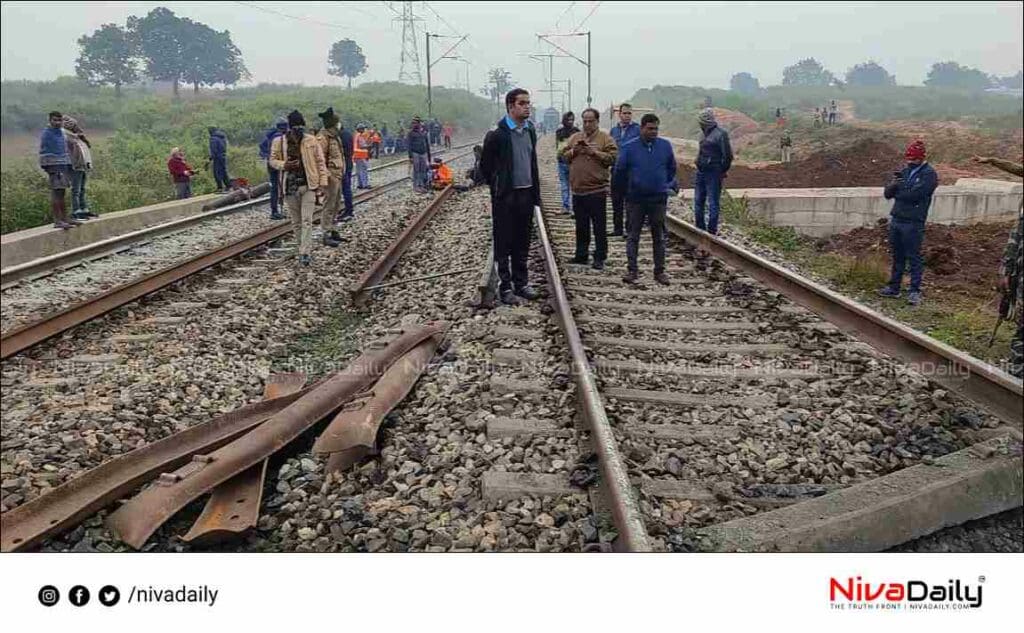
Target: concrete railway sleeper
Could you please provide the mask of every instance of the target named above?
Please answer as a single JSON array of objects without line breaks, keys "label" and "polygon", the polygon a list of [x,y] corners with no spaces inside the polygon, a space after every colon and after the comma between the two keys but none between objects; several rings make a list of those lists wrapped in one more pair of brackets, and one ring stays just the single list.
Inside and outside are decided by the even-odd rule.
[{"label": "concrete railway sleeper", "polygon": [[[670,217],[669,229],[689,243],[670,242],[669,255],[676,276],[668,290],[643,283],[623,289],[616,270],[600,274],[571,263],[574,247],[566,216],[558,212],[557,184],[546,178],[541,185],[545,212],[538,214],[535,225],[548,276],[547,295],[573,357],[571,371],[588,444],[598,455],[601,477],[593,509],[610,508],[618,535],[614,547],[625,550],[712,550],[879,551],[945,527],[1021,506],[1020,386],[996,370],[885,319],[787,272],[783,275],[754,256]],[[513,476],[493,472],[484,486],[497,498],[570,494],[575,488],[572,476]],[[508,419],[488,424],[489,434],[561,434],[570,431],[540,420]],[[536,376],[544,365],[543,355],[498,349],[495,362]],[[925,359],[924,348],[935,366],[969,367],[969,378],[928,375],[892,362],[885,354],[910,362]],[[505,328],[499,336],[530,341],[543,313],[502,308],[509,317],[531,323],[530,329]],[[495,387],[517,394],[545,388],[543,382],[501,379]],[[856,334],[883,353],[846,339],[843,330]],[[640,247],[640,269],[651,266],[650,250]],[[964,419],[981,420],[982,431],[958,425]],[[697,245],[710,250],[714,259],[697,255]],[[840,327],[821,322],[813,311]]]}]

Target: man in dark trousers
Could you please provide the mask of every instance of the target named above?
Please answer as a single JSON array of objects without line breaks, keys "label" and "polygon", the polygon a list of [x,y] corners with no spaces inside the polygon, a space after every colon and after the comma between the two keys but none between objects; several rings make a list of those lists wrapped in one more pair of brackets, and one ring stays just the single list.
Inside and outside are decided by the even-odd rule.
[{"label": "man in dark trousers", "polygon": [[641,121],[639,138],[622,145],[614,168],[613,181],[617,189],[625,191],[628,233],[626,244],[628,270],[622,281],[632,284],[638,280],[638,267],[637,260],[640,234],[646,217],[651,228],[654,263],[654,278],[659,284],[669,285],[670,281],[665,271],[665,253],[666,241],[665,218],[669,192],[678,192],[677,167],[672,146],[667,140],[658,137],[660,120],[655,114],[644,114]]},{"label": "man in dark trousers", "polygon": [[593,229],[595,244],[593,268],[602,271],[607,254],[606,200],[609,189],[610,169],[616,162],[618,150],[611,136],[599,129],[599,112],[593,108],[587,108],[582,112],[583,131],[575,133],[567,139],[557,158],[568,163],[575,219],[576,251],[572,264],[587,264],[591,229]]},{"label": "man in dark trousers", "polygon": [[[630,103],[622,103],[619,107],[619,123],[610,130],[610,134],[617,146],[620,153],[624,144],[640,136],[640,126],[632,121],[632,108]],[[623,209],[625,196],[625,192],[616,188],[614,176],[612,180],[611,191],[613,214],[613,229],[612,236],[624,236],[623,225],[624,214]]]},{"label": "man in dark trousers", "polygon": [[[694,201],[693,206],[697,228],[717,235],[720,209],[720,200],[723,182],[734,158],[728,133],[717,124],[713,110],[707,107],[699,114],[698,121],[702,133],[699,143],[698,155],[695,160],[696,172],[694,178]],[[705,218],[705,202],[708,210],[707,222]]]},{"label": "man in dark trousers", "polygon": [[212,164],[213,173],[216,183],[218,193],[226,192],[230,190],[230,179],[228,175],[227,164],[227,153],[228,141],[225,133],[221,130],[215,127],[209,127],[209,158]]},{"label": "man in dark trousers", "polygon": [[892,267],[889,283],[878,292],[883,297],[896,298],[900,296],[900,288],[907,258],[910,260],[910,283],[907,300],[910,305],[919,305],[922,300],[920,285],[923,273],[923,262],[921,251],[925,230],[925,225],[933,194],[938,185],[938,174],[926,161],[926,149],[923,141],[917,140],[910,143],[905,150],[906,167],[895,173],[884,189],[884,198],[895,200],[891,211],[889,239],[892,256]]},{"label": "man in dark trousers", "polygon": [[481,172],[490,188],[492,208],[493,253],[500,281],[499,290],[501,301],[507,304],[518,304],[517,296],[530,300],[537,299],[538,293],[528,285],[527,261],[529,249],[534,207],[540,204],[539,176],[536,153],[536,131],[529,122],[530,110],[530,96],[527,90],[515,87],[505,95],[507,114],[485,138],[480,163]]},{"label": "man in dark trousers", "polygon": [[342,212],[338,220],[343,222],[347,222],[352,220],[354,216],[354,210],[352,188],[352,178],[354,173],[353,150],[354,139],[352,133],[342,125],[339,129],[339,135],[344,153],[345,169],[345,173],[342,179],[342,194],[344,205]]}]

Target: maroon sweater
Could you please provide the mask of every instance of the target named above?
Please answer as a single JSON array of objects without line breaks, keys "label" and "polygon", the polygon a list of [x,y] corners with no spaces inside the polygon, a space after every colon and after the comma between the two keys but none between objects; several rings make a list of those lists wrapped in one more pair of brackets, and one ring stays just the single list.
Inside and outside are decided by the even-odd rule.
[{"label": "maroon sweater", "polygon": [[191,174],[194,170],[180,157],[173,157],[168,160],[167,166],[173,182],[177,183],[182,182],[189,182]]}]

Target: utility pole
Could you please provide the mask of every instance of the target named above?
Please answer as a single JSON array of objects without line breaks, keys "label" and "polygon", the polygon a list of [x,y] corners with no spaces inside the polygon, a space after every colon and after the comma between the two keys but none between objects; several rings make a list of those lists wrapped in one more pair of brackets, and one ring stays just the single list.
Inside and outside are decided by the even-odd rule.
[{"label": "utility pole", "polygon": [[[470,70],[471,62],[468,60],[460,56],[456,56],[451,59],[465,63],[466,79],[466,91],[471,93],[472,91],[470,81]],[[458,78],[457,81],[458,84]]]},{"label": "utility pole", "polygon": [[[432,79],[431,70],[434,65],[443,59],[458,59],[458,57],[449,55],[457,46],[467,39],[468,35],[458,36],[447,36],[438,34],[434,34],[427,32],[426,37],[427,75],[427,98],[428,118],[432,118]],[[444,38],[453,38],[458,37],[458,41],[450,47],[439,57],[435,60],[431,61],[430,46],[430,42],[431,38],[439,39]]]},{"label": "utility pole", "polygon": [[[592,85],[591,80],[592,76],[591,51],[591,31],[583,32],[559,34],[537,34],[538,39],[542,40],[567,56],[571,57],[582,64],[587,68],[587,104],[590,108],[592,101]],[[581,59],[550,39],[556,37],[578,37],[587,37],[587,49],[586,60]]]},{"label": "utility pole", "polygon": [[563,101],[563,113],[572,110],[573,106],[572,101],[572,79],[565,79],[561,80],[556,80],[552,83],[566,84],[566,89],[562,89],[563,99],[567,93],[568,108],[565,107],[565,101]]},{"label": "utility pole", "polygon": [[416,21],[423,21],[413,13],[413,2],[405,0],[402,4],[402,12],[401,17],[396,19],[402,21],[402,48],[400,60],[400,69],[398,81],[417,84],[422,84],[422,79],[418,49],[418,40],[416,32]]}]

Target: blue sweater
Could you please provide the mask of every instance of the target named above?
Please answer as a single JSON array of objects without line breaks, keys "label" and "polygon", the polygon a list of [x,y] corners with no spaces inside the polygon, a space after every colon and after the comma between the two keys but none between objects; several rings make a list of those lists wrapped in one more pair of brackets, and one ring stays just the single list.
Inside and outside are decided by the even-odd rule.
[{"label": "blue sweater", "polygon": [[617,147],[621,148],[626,143],[640,136],[640,126],[636,122],[632,122],[624,128],[620,124],[616,124],[609,132],[611,136],[616,143]]},{"label": "blue sweater", "polygon": [[638,138],[624,144],[620,148],[613,174],[613,180],[617,189],[626,191],[626,199],[632,201],[664,201],[671,192],[678,191],[677,176],[677,166],[672,146],[667,140],[659,137],[654,139],[652,143],[646,143],[643,139]]},{"label": "blue sweater", "polygon": [[898,180],[887,185],[884,190],[885,199],[895,199],[890,215],[894,219],[908,222],[925,223],[927,218],[933,194],[938,185],[938,175],[929,163],[924,163],[918,168],[907,165],[901,172],[901,176]]},{"label": "blue sweater", "polygon": [[264,140],[259,144],[259,154],[261,159],[269,159],[271,146],[274,139],[278,136],[285,134],[286,130],[283,130],[275,126],[266,132]]},{"label": "blue sweater", "polygon": [[218,160],[226,158],[227,144],[227,139],[225,134],[222,130],[217,130],[210,135],[209,146],[209,154],[211,159]]},{"label": "blue sweater", "polygon": [[51,166],[71,165],[71,158],[68,150],[66,137],[62,128],[47,127],[43,130],[40,141],[39,160],[40,167]]}]

